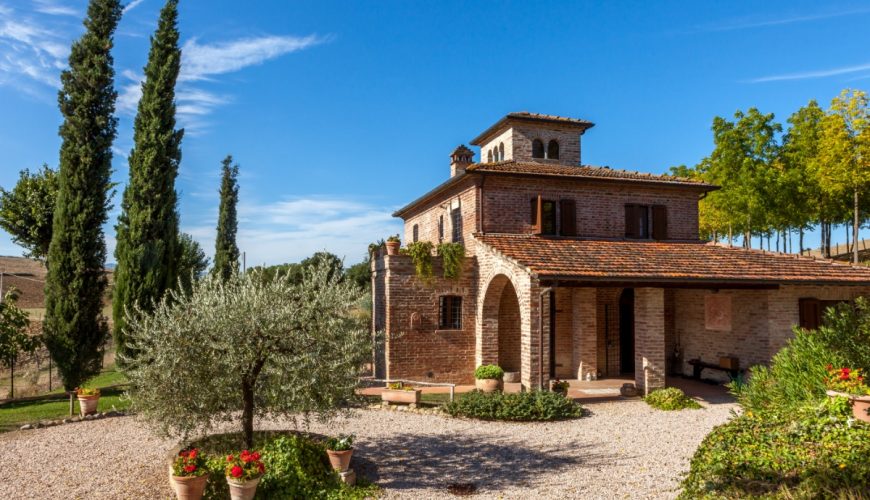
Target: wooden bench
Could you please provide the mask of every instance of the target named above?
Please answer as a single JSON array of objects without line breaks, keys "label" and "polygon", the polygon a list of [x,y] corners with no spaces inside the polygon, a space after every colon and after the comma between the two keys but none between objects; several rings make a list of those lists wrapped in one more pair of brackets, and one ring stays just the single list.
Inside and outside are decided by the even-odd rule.
[{"label": "wooden bench", "polygon": [[701,374],[704,369],[719,370],[728,373],[732,379],[736,379],[740,372],[739,368],[732,368],[724,367],[719,364],[710,363],[702,361],[699,359],[693,359],[688,361],[688,364],[693,365],[693,378],[697,379],[701,379]]}]

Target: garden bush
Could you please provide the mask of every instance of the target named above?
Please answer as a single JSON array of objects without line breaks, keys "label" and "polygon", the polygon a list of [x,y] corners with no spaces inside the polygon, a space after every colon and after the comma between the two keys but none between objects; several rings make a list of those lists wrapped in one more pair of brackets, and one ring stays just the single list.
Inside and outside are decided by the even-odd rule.
[{"label": "garden bush", "polygon": [[870,425],[854,421],[846,398],[823,399],[819,404],[806,406],[785,415],[749,411],[714,429],[704,440],[692,459],[689,473],[683,483],[682,499],[711,498],[744,498],[756,495],[765,495],[770,498],[862,498],[857,492],[866,492],[870,486]]},{"label": "garden bush", "polygon": [[496,365],[480,365],[475,371],[474,375],[476,379],[502,379],[504,373],[503,369]]},{"label": "garden bush", "polygon": [[537,391],[514,393],[505,393],[499,392],[485,393],[478,391],[473,391],[463,395],[445,406],[445,411],[452,416],[475,418],[485,420],[524,421],[549,421],[583,417],[584,411],[581,406],[563,395],[551,392]]},{"label": "garden bush", "polygon": [[652,392],[644,398],[649,405],[660,410],[670,411],[674,410],[691,409],[698,409],[702,408],[698,402],[691,398],[685,395],[683,391],[675,387],[670,387],[656,390]]},{"label": "garden bush", "polygon": [[[376,496],[379,488],[368,483],[361,477],[357,487],[350,487],[343,485],[331,467],[327,457],[324,444],[317,439],[296,433],[271,431],[255,433],[256,450],[260,452],[266,471],[258,485],[256,498],[347,500],[360,499]],[[238,444],[243,441],[240,433],[209,436],[191,444],[210,456],[209,465],[210,474],[204,499],[229,499],[229,491],[224,476],[227,455],[239,451]]]}]

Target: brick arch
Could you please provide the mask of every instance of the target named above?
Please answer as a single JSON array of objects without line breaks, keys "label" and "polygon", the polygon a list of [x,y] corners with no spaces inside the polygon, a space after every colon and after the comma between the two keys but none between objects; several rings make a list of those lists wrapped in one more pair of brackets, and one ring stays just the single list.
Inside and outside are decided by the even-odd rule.
[{"label": "brick arch", "polygon": [[522,360],[521,345],[521,314],[516,286],[508,275],[501,273],[491,277],[484,289],[479,322],[480,327],[477,358],[479,364],[497,364],[509,371],[521,371]]}]

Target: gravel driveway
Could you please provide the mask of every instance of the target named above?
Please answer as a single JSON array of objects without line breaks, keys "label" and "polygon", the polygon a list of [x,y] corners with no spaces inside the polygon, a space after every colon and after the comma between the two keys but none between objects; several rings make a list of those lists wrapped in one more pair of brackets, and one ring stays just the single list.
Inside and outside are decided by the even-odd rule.
[{"label": "gravel driveway", "polygon": [[[477,498],[673,498],[693,451],[713,426],[725,422],[735,405],[727,403],[706,405],[704,410],[672,412],[655,411],[639,400],[589,405],[591,416],[578,420],[554,423],[512,424],[453,419],[439,416],[372,410],[359,410],[352,419],[341,419],[329,425],[313,423],[309,430],[320,433],[355,433],[358,441],[353,467],[383,486],[386,498],[449,498],[446,487],[453,483],[474,483],[478,489]],[[0,435],[0,498],[169,498],[164,459],[175,443],[155,437],[133,417],[120,417]],[[260,428],[288,428],[280,422],[266,422]]]}]

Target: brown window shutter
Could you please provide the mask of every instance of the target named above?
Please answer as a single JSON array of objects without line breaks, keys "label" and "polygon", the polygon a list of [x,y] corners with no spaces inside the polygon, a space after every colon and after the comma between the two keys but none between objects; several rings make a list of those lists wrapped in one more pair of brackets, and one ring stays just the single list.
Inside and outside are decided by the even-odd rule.
[{"label": "brown window shutter", "polygon": [[574,199],[562,199],[560,202],[560,227],[562,236],[577,236],[576,217],[576,205]]},{"label": "brown window shutter", "polygon": [[541,218],[542,208],[542,199],[541,194],[531,199],[531,225],[534,226],[533,234],[541,234],[542,228],[542,222]]},{"label": "brown window shutter", "polygon": [[639,229],[637,226],[638,219],[636,215],[637,208],[636,205],[625,205],[625,236],[629,238],[634,238],[638,237]]},{"label": "brown window shutter", "polygon": [[814,298],[801,298],[799,301],[799,327],[809,330],[813,330],[817,329],[821,321],[821,304],[819,300]]},{"label": "brown window shutter", "polygon": [[653,217],[652,237],[656,240],[665,240],[668,238],[667,233],[667,207],[663,205],[656,205],[652,207]]}]

